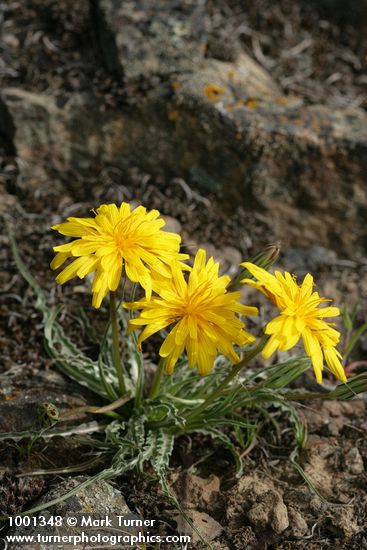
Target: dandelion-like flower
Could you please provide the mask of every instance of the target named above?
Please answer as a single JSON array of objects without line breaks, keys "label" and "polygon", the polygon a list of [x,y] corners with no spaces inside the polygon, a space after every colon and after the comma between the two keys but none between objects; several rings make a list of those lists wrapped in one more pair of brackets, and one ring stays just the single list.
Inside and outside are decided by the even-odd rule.
[{"label": "dandelion-like flower", "polygon": [[171,324],[175,325],[163,342],[159,352],[160,356],[166,359],[166,371],[171,374],[177,361],[185,349],[190,369],[197,365],[200,374],[206,374],[211,371],[215,357],[219,351],[234,363],[238,363],[240,359],[234,349],[233,343],[242,346],[252,342],[256,339],[244,330],[244,324],[235,314],[258,315],[257,308],[243,305],[238,302],[240,292],[226,293],[226,287],[230,280],[229,276],[218,276],[219,264],[211,257],[206,264],[206,254],[204,250],[198,250],[193,267],[186,282],[181,269],[176,265],[172,266],[173,278],[165,283],[158,281],[153,283],[153,289],[158,296],[154,296],[149,300],[143,299],[136,302],[123,304],[127,309],[142,309],[139,317],[130,321],[130,328],[134,329],[146,325],[138,340],[139,345],[150,336]]},{"label": "dandelion-like flower", "polygon": [[165,221],[159,217],[160,213],[156,210],[147,211],[145,207],[139,206],[131,211],[128,203],[123,202],[119,208],[114,204],[102,205],[96,209],[95,218],[83,218],[69,217],[66,222],[51,227],[63,235],[76,237],[76,240],[53,248],[57,253],[51,264],[51,269],[56,269],[71,257],[77,257],[56,278],[58,283],[63,284],[76,276],[82,279],[89,273],[95,272],[92,288],[94,307],[99,308],[103,299],[109,291],[116,291],[124,269],[129,280],[141,284],[149,299],[152,288],[151,275],[156,271],[168,278],[172,277],[170,266],[172,262],[188,259],[188,255],[179,253],[181,239],[178,234],[162,231]]},{"label": "dandelion-like flower", "polygon": [[340,339],[340,333],[333,328],[333,324],[323,319],[340,315],[338,307],[330,306],[319,308],[320,304],[331,300],[320,297],[318,293],[313,291],[314,282],[311,274],[306,275],[301,285],[297,284],[295,278],[288,271],[283,274],[276,272],[273,276],[265,270],[249,262],[241,263],[257,280],[244,279],[241,283],[246,283],[256,288],[265,294],[280,310],[280,314],[266,325],[265,331],[270,337],[262,352],[263,358],[269,358],[276,350],[285,351],[296,346],[301,336],[306,353],[311,359],[317,382],[321,384],[324,359],[335,376],[343,382],[347,381],[343,367],[340,361],[342,357],[336,347]]}]

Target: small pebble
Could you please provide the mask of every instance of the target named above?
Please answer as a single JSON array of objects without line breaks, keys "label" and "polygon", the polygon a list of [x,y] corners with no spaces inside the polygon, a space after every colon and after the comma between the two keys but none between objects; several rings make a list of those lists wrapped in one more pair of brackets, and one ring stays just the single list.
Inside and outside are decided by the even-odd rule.
[{"label": "small pebble", "polygon": [[352,447],[348,452],[345,457],[345,462],[347,470],[354,475],[358,475],[364,472],[364,465],[362,457],[357,447]]}]

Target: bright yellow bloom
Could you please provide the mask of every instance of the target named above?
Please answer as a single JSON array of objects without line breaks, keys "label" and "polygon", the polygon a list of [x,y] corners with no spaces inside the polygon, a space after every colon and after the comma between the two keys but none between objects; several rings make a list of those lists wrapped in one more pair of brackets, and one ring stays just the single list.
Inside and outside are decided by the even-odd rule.
[{"label": "bright yellow bloom", "polygon": [[238,302],[240,292],[226,293],[226,287],[230,280],[228,276],[218,276],[219,264],[211,257],[206,264],[206,254],[204,250],[199,250],[187,282],[177,265],[172,266],[173,278],[168,282],[153,281],[153,289],[159,297],[154,297],[149,301],[145,299],[124,305],[127,309],[142,309],[139,317],[130,321],[130,329],[146,325],[139,338],[139,345],[151,335],[174,323],[175,325],[164,341],[159,352],[160,356],[166,359],[166,371],[171,374],[178,359],[185,349],[190,369],[197,365],[200,374],[206,374],[211,371],[215,357],[220,352],[236,364],[240,359],[233,347],[233,343],[242,346],[252,342],[256,339],[244,330],[244,324],[234,314],[255,315],[259,314],[257,308],[245,306]]},{"label": "bright yellow bloom", "polygon": [[58,269],[69,257],[78,257],[65,268],[56,279],[61,285],[76,276],[82,279],[89,273],[95,272],[92,288],[94,307],[99,308],[103,299],[109,291],[115,291],[121,278],[123,267],[128,278],[133,282],[140,283],[150,298],[152,287],[151,275],[156,271],[166,278],[172,278],[170,266],[171,262],[187,259],[188,255],[179,253],[181,239],[180,235],[160,230],[165,224],[164,219],[158,219],[160,214],[157,210],[148,211],[142,205],[131,211],[128,203],[123,202],[119,208],[114,204],[102,205],[96,209],[95,218],[81,218],[69,217],[65,223],[54,225],[53,229],[66,236],[78,238],[66,244],[54,247],[57,253],[51,264],[51,269]]},{"label": "bright yellow bloom", "polygon": [[311,359],[318,384],[322,382],[322,373],[324,360],[337,378],[344,382],[348,381],[340,361],[342,357],[336,347],[340,339],[340,333],[331,326],[335,325],[323,319],[340,315],[339,308],[331,306],[319,308],[319,304],[331,301],[320,297],[318,293],[313,291],[313,276],[307,273],[300,287],[296,282],[295,277],[286,271],[283,276],[279,271],[272,275],[265,270],[249,262],[241,263],[259,282],[248,279],[240,281],[255,287],[266,295],[280,310],[280,314],[266,325],[265,333],[271,335],[262,353],[264,358],[269,358],[276,350],[285,351],[295,346],[301,337],[306,353]]}]

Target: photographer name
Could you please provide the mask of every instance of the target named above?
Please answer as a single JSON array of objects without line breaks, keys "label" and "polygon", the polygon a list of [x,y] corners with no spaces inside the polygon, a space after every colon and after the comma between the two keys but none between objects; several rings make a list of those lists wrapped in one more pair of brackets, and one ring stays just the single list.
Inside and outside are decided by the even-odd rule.
[{"label": "photographer name", "polygon": [[119,515],[112,519],[106,515],[105,517],[101,518],[94,518],[90,516],[83,516],[80,521],[80,527],[112,527],[116,525],[116,518],[119,527],[149,527],[153,526],[156,520],[142,519],[138,518]]}]

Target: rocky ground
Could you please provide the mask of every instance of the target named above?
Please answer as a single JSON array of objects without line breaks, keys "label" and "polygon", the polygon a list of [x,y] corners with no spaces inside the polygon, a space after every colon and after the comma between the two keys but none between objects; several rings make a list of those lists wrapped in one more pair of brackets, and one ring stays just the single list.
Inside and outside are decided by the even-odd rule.
[{"label": "rocky ground", "polygon": [[[1,55],[0,144],[1,150],[0,209],[10,220],[24,261],[48,294],[49,305],[64,304],[63,324],[92,357],[97,346],[81,327],[77,311],[83,306],[98,333],[106,319],[107,311],[91,312],[89,292],[83,284],[58,288],[48,267],[56,240],[49,227],[71,215],[83,215],[102,202],[133,201],[161,211],[170,229],[182,233],[185,246],[193,253],[200,244],[221,261],[222,270],[234,275],[237,265],[270,242],[283,241],[278,264],[300,275],[311,270],[324,294],[333,298],[338,305],[359,306],[358,323],[366,321],[367,275],[365,216],[367,204],[363,166],[367,151],[365,86],[366,44],[359,4],[344,17],[341,3],[320,3],[252,1],[245,11],[238,1],[182,2],[168,9],[166,2],[140,2],[27,0],[0,4],[2,32]],[[288,420],[276,408],[270,412],[282,429],[267,423],[244,458],[245,476],[236,480],[230,456],[200,437],[178,440],[172,463],[171,486],[216,549],[367,548],[366,517],[367,412],[364,398],[342,403],[299,405],[309,429],[308,445],[299,460],[324,500],[310,491],[288,460],[293,444]],[[33,429],[40,401],[53,401],[62,411],[91,403],[92,396],[54,371],[43,348],[41,322],[32,293],[15,268],[6,231],[2,223],[0,322],[2,351],[0,407],[0,431]],[[30,449],[3,447],[0,453],[0,513],[14,513],[24,509],[60,482],[60,477],[16,477],[19,473],[73,465],[84,460],[90,449],[80,445],[76,436],[70,436],[66,443],[56,439]],[[159,519],[159,530],[177,530],[176,512],[153,483],[138,479],[117,479],[113,487],[101,484],[97,503],[84,494],[73,506],[85,511],[84,504],[101,511],[113,492],[119,507],[124,497],[131,512]],[[363,361],[367,346],[363,338],[349,362]],[[64,479],[59,491],[74,481]],[[259,298],[247,293],[246,301]]]}]

